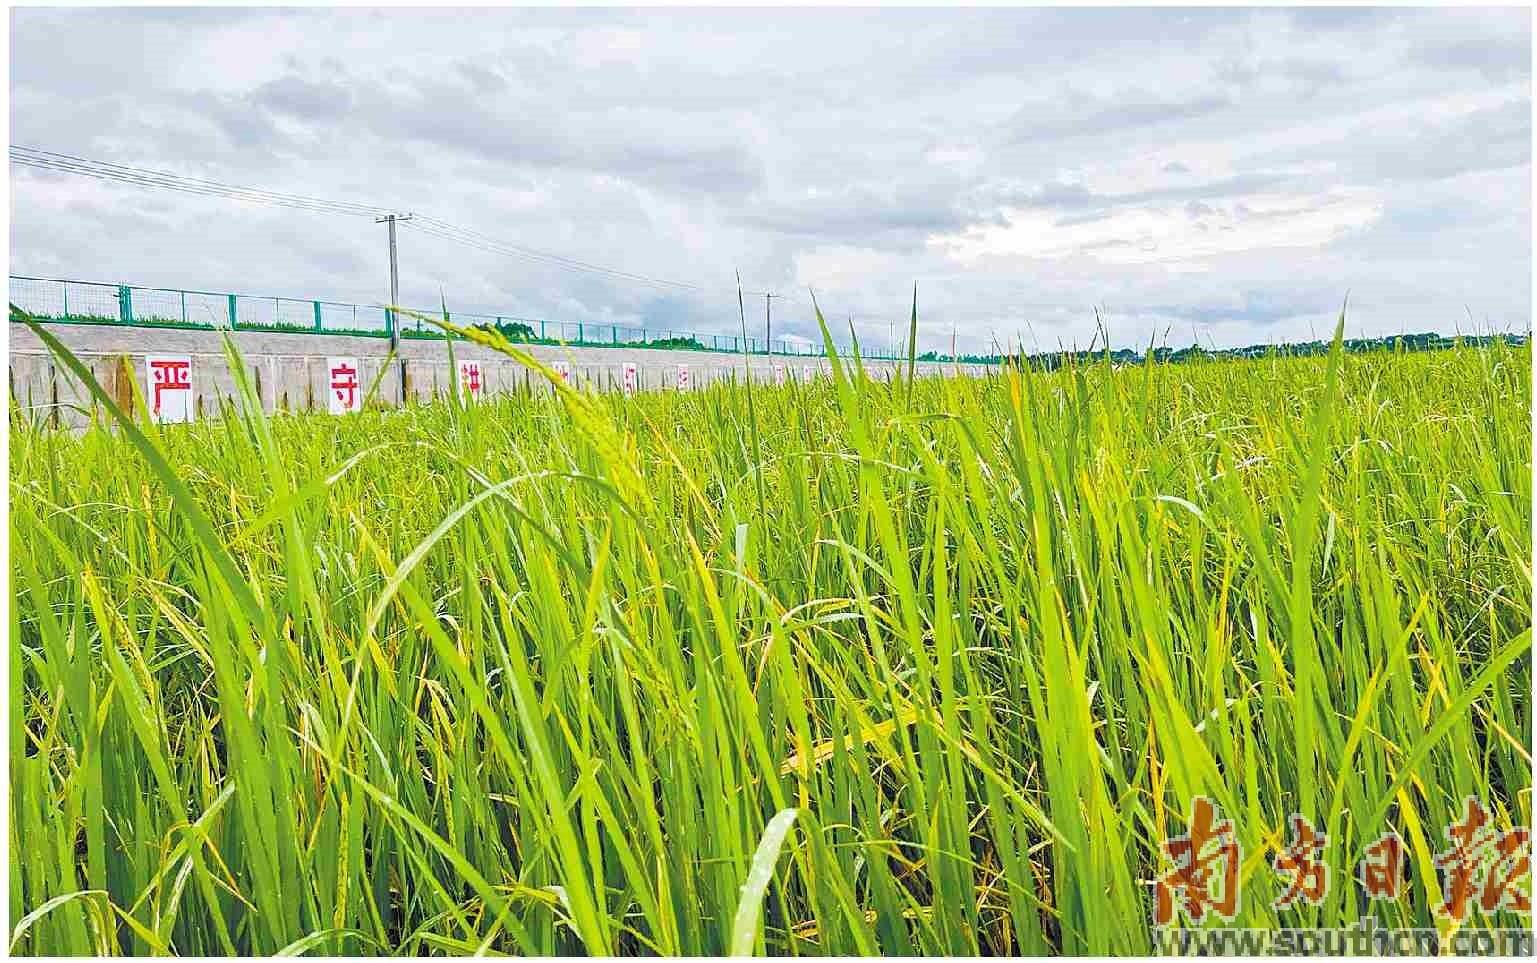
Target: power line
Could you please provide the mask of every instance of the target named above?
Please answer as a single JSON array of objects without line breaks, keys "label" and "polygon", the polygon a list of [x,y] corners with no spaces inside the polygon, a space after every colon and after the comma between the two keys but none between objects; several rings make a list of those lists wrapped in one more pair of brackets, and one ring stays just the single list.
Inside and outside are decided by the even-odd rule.
[{"label": "power line", "polygon": [[423,215],[421,219],[434,225],[445,232],[472,237],[493,245],[543,260],[547,260],[578,269],[594,271],[631,279],[659,283],[694,290],[700,290],[699,286],[687,283],[652,277],[608,268],[575,259],[536,250],[502,241],[480,232],[454,225],[429,215]]},{"label": "power line", "polygon": [[11,146],[9,150],[10,161],[24,166],[91,177],[145,187],[153,187],[262,203],[305,208],[333,213],[374,216],[385,209],[372,206],[233,185],[161,171],[86,159],[66,154],[23,147]]},{"label": "power line", "polygon": [[[610,268],[532,249],[498,240],[480,232],[456,226],[437,218],[418,214],[415,220],[408,225],[413,231],[498,255],[520,258],[557,267],[604,275],[618,279],[651,285],[668,290],[682,290],[700,294],[725,294],[724,289],[712,289],[690,283]],[[746,295],[760,296],[765,292],[743,291]]]},{"label": "power line", "polygon": [[172,184],[147,177],[81,167],[60,162],[39,162],[27,160],[15,160],[19,165],[55,172],[73,174],[99,180],[141,187],[168,189],[185,193],[272,205],[320,213],[334,214],[361,215],[368,212],[300,201],[251,195],[191,185]]},{"label": "power line", "polygon": [[477,231],[460,227],[427,215],[419,215],[419,223],[412,223],[413,230],[493,253],[522,258],[569,269],[601,274],[619,279],[634,281],[669,288],[700,292],[706,290],[699,285],[610,268],[501,241]]},{"label": "power line", "polygon": [[[145,168],[88,159],[74,155],[14,145],[8,149],[11,162],[24,167],[69,174],[148,189],[161,189],[320,213],[377,218],[388,216],[395,209],[248,187]],[[669,289],[708,293],[706,288],[696,284],[622,270],[516,244],[427,215],[418,215],[419,222],[412,222],[412,229],[438,238],[492,253]],[[744,292],[758,297],[767,292]]]}]

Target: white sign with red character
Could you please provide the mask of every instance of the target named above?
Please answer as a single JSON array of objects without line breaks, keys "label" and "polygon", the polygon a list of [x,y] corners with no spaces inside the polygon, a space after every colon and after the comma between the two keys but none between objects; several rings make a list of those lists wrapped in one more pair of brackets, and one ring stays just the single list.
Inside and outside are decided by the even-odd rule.
[{"label": "white sign with red character", "polygon": [[465,400],[477,400],[482,397],[484,389],[484,383],[481,363],[477,361],[460,361],[459,366],[459,372],[460,388]]},{"label": "white sign with red character", "polygon": [[569,363],[564,361],[554,361],[551,365],[552,369],[559,377],[564,384],[568,386],[571,384],[571,367]]},{"label": "white sign with red character", "polygon": [[622,384],[623,392],[626,396],[633,395],[638,388],[638,374],[637,365],[632,362],[624,362],[622,366]]},{"label": "white sign with red character", "polygon": [[327,357],[326,362],[329,412],[334,415],[356,412],[362,410],[363,400],[363,390],[360,367],[356,357]]},{"label": "white sign with red character", "polygon": [[691,389],[689,366],[685,364],[679,364],[678,366],[676,386],[678,391],[687,391]]},{"label": "white sign with red character", "polygon": [[774,366],[774,381],[776,385],[784,385],[786,376],[786,365],[777,362]]},{"label": "white sign with red character", "polygon": [[814,378],[812,365],[807,364],[802,366],[802,381],[805,383],[810,383]]},{"label": "white sign with red character", "polygon": [[146,355],[146,398],[153,422],[170,423],[192,421],[194,412],[191,375],[192,357],[184,355]]}]

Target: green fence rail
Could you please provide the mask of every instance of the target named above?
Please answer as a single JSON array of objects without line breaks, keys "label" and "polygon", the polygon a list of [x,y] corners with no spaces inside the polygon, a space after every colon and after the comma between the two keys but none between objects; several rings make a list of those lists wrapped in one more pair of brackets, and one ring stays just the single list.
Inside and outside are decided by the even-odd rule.
[{"label": "green fence rail", "polygon": [[[388,337],[396,321],[388,307],[309,299],[148,287],[64,279],[9,275],[10,303],[43,321],[159,328],[216,329]],[[450,312],[450,320],[466,326],[489,325],[522,342],[587,346],[626,346],[742,353],[744,342],[740,336],[679,330],[525,318],[516,316]],[[746,338],[748,354],[821,355],[822,349],[818,342]],[[442,339],[441,330],[407,317],[399,332],[403,339]],[[860,346],[866,358],[896,360],[900,355],[889,348]],[[437,317],[438,310],[424,310],[419,313]]]}]

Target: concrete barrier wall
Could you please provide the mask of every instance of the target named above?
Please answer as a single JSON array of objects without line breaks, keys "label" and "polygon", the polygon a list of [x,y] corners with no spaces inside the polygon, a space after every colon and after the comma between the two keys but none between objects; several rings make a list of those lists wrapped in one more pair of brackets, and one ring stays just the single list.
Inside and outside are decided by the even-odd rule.
[{"label": "concrete barrier wall", "polygon": [[[203,417],[219,411],[223,400],[234,401],[236,386],[217,331],[53,324],[44,327],[74,352],[108,392],[125,405],[131,397],[131,378],[145,391],[146,354],[188,355],[192,358],[192,405]],[[357,357],[360,383],[366,390],[385,364],[389,346],[385,339],[349,336],[236,331],[233,337],[267,411],[325,410],[327,406],[327,357]],[[636,364],[639,390],[675,390],[679,365],[688,365],[691,388],[698,389],[717,381],[743,378],[743,356],[725,353],[644,348],[524,346],[543,362],[567,362],[574,386],[597,391],[621,390],[625,362]],[[55,361],[39,338],[22,324],[10,323],[9,365],[11,393],[28,417],[70,426],[87,423],[93,405],[89,393],[65,366]],[[379,383],[378,399],[390,405],[400,400],[403,370],[407,401],[422,402],[449,395],[452,377],[446,341],[407,340]],[[454,341],[455,359],[480,363],[485,396],[551,390],[543,378],[508,357],[468,342]],[[776,365],[784,365],[786,378],[825,377],[830,369],[820,356],[752,356],[749,361],[755,381],[773,381]],[[919,362],[919,373],[979,375],[986,371],[982,366]],[[891,378],[906,362],[866,362],[872,377]]]}]

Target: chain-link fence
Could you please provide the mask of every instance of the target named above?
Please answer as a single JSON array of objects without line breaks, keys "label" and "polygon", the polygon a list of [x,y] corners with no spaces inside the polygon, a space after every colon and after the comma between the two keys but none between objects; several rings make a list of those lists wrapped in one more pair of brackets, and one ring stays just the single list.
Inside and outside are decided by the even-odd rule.
[{"label": "chain-link fence", "polygon": [[[10,303],[40,320],[69,323],[249,330],[387,336],[392,329],[392,313],[384,306],[277,297],[148,287],[10,275],[9,284]],[[461,325],[494,327],[514,341],[579,345],[647,347],[810,356],[822,354],[820,343],[776,339],[772,342],[726,334],[711,334],[673,329],[657,329],[592,322],[575,322],[450,312],[450,320]],[[441,330],[416,318],[402,316],[401,337],[441,338]],[[879,349],[863,351],[866,358],[890,360],[899,356]],[[421,311],[428,316],[438,316],[439,311]]]}]

